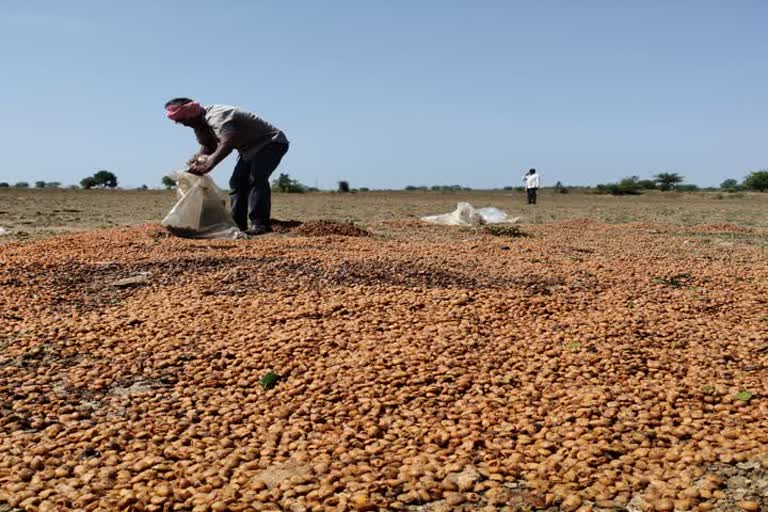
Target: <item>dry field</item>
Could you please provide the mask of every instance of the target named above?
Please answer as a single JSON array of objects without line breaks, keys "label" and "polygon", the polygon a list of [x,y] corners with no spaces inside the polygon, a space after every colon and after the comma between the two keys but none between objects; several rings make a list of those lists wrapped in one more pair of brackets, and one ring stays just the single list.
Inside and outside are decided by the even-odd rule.
[{"label": "dry field", "polygon": [[[453,210],[458,201],[468,201],[477,207],[494,206],[504,209],[514,216],[521,216],[524,224],[538,224],[563,220],[584,219],[610,223],[647,222],[660,222],[684,225],[730,223],[754,227],[768,227],[768,194],[744,193],[648,193],[641,196],[621,197],[578,193],[555,194],[548,190],[541,193],[540,203],[533,208],[526,206],[523,192],[377,192],[346,194],[323,193],[301,194],[274,194],[273,214],[278,218],[304,220],[325,218],[365,223],[409,219]],[[174,203],[174,192],[162,191],[0,189],[0,227],[12,231],[10,236],[0,237],[0,243],[12,240],[22,240],[81,230],[158,222]]]},{"label": "dry field", "polygon": [[[631,198],[544,194],[538,207],[525,207],[520,193],[388,193],[291,195],[275,197],[275,217],[303,221],[322,218],[357,221],[371,236],[345,225],[315,224],[253,240],[206,242],[171,238],[155,225],[174,198],[167,192],[73,191],[0,191],[0,226],[11,229],[0,248],[0,510],[244,510],[579,511],[768,510],[768,194],[718,199],[715,194],[653,194]],[[461,199],[522,216],[518,231],[427,226],[415,217],[448,211]]]}]

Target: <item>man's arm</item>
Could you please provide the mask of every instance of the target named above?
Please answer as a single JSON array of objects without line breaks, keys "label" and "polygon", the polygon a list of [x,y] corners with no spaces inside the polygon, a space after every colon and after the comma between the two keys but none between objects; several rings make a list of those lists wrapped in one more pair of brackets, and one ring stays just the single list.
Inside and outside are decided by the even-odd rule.
[{"label": "man's arm", "polygon": [[193,127],[195,136],[200,145],[199,150],[188,160],[187,164],[191,166],[202,156],[207,156],[213,154],[217,148],[218,141],[207,127],[202,125]]},{"label": "man's arm", "polygon": [[214,167],[228,156],[234,149],[231,136],[224,135],[213,152],[209,153],[207,159],[203,162],[192,164],[189,172],[198,175],[203,175],[209,173]]}]

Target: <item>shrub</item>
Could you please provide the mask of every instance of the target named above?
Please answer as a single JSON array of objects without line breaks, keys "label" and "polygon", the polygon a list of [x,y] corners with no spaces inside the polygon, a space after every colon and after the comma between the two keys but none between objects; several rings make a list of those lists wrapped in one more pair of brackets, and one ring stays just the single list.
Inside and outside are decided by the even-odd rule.
[{"label": "shrub", "polygon": [[754,190],[762,192],[768,190],[768,170],[763,170],[750,173],[744,180],[744,187],[750,190]]},{"label": "shrub", "polygon": [[29,183],[27,182],[18,182],[13,186],[16,188],[29,188]]},{"label": "shrub", "polygon": [[460,185],[434,185],[430,187],[430,190],[435,191],[460,191],[464,188]]},{"label": "shrub", "polygon": [[643,179],[645,180],[639,180],[638,183],[639,187],[644,190],[654,190],[657,188],[656,183],[656,181],[648,179]]},{"label": "shrub", "polygon": [[602,184],[596,185],[596,193],[602,194],[623,195],[637,195],[641,193],[640,191],[639,178],[636,176],[632,176],[623,179],[617,183]]},{"label": "shrub", "polygon": [[285,193],[303,193],[308,189],[298,181],[293,179],[286,173],[281,173],[272,183],[272,190],[276,192]]},{"label": "shrub", "polygon": [[97,183],[93,176],[88,177],[84,178],[80,181],[80,186],[84,189],[88,190],[96,186],[98,184]]},{"label": "shrub", "polygon": [[700,189],[697,185],[693,184],[681,184],[675,187],[677,191],[686,192],[692,192],[699,191]]},{"label": "shrub", "polygon": [[720,185],[720,189],[726,191],[734,191],[739,189],[739,184],[737,180],[735,179],[725,179]]}]

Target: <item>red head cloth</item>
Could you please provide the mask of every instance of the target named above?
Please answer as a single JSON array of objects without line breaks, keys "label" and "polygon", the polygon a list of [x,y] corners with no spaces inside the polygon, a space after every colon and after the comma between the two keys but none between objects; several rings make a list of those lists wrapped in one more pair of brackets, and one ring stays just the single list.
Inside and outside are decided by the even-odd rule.
[{"label": "red head cloth", "polygon": [[182,105],[170,105],[166,108],[167,112],[166,114],[168,118],[174,121],[185,121],[199,117],[204,114],[204,109],[198,102],[190,102]]}]

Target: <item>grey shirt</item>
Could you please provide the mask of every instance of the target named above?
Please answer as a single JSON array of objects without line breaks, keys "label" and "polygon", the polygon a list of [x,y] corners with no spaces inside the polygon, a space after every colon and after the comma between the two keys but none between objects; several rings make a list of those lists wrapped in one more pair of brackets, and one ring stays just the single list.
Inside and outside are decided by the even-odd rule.
[{"label": "grey shirt", "polygon": [[[241,158],[246,159],[250,158],[269,143],[275,142],[288,144],[288,140],[283,132],[265,120],[250,112],[232,106],[220,105],[212,105],[205,108],[205,118],[215,137],[219,140],[225,135],[230,136],[234,147],[240,154]],[[206,144],[200,139],[200,143]]]}]

